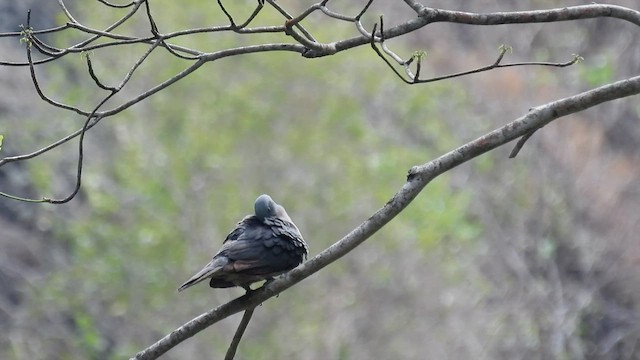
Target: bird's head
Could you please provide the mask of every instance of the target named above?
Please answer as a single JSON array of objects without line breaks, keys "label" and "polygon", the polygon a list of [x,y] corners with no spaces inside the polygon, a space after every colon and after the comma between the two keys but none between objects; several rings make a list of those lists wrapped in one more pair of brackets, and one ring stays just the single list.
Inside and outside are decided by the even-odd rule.
[{"label": "bird's head", "polygon": [[269,195],[263,194],[256,199],[254,206],[255,211],[255,215],[261,220],[263,220],[268,217],[272,217],[276,216],[276,207],[278,206]]},{"label": "bird's head", "polygon": [[255,215],[261,220],[270,217],[278,217],[286,220],[291,221],[285,209],[280,205],[275,202],[269,195],[263,194],[258,197],[255,202],[254,207],[255,211]]}]

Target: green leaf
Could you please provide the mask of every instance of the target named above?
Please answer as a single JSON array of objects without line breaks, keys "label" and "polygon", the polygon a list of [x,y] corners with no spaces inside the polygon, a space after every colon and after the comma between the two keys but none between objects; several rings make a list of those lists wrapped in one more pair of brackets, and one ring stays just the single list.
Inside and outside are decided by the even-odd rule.
[{"label": "green leaf", "polygon": [[32,27],[28,27],[22,24],[20,26],[21,30],[20,35],[21,33],[20,43],[26,43],[28,47],[31,47],[31,38],[33,34],[33,29]]},{"label": "green leaf", "polygon": [[427,56],[427,52],[423,50],[417,50],[419,51],[415,51],[412,55],[412,58],[416,60],[421,61]]},{"label": "green leaf", "polygon": [[507,53],[512,54],[513,52],[513,47],[505,44],[501,44],[498,49],[502,53]]},{"label": "green leaf", "polygon": [[2,147],[3,137],[4,139],[3,135],[0,134],[0,152],[2,149]]}]

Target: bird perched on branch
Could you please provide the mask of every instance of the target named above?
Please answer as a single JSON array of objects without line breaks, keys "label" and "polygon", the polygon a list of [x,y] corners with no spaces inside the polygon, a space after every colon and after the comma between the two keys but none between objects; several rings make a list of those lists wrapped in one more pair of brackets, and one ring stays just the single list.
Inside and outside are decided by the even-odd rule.
[{"label": "bird perched on branch", "polygon": [[255,215],[248,215],[238,223],[233,231],[227,235],[222,247],[205,267],[178,288],[179,292],[206,279],[210,279],[210,287],[215,288],[224,288],[239,286],[250,292],[250,284],[263,280],[270,280],[274,277],[292,269],[304,261],[308,253],[308,247],[297,227],[292,221],[283,207],[272,200],[269,195],[263,194],[257,198],[254,205]]}]

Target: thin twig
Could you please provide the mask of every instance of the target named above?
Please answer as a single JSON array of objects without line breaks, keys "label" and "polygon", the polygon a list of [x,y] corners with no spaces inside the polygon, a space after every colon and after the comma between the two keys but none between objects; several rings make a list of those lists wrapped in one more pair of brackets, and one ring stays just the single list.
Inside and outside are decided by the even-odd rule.
[{"label": "thin twig", "polygon": [[520,138],[512,150],[509,155],[509,158],[515,158],[526,142],[538,129],[535,129]]},{"label": "thin twig", "polygon": [[226,9],[221,0],[216,0],[219,6],[229,21],[231,30],[238,33],[244,33],[240,31],[250,24],[260,12],[263,8],[264,5],[262,1],[258,1],[257,5],[250,16],[240,25],[236,25],[236,24],[232,16]]},{"label": "thin twig", "polygon": [[229,347],[225,356],[225,360],[233,360],[237,350],[237,348],[242,337],[253,314],[255,307],[254,308],[250,308],[245,311],[240,323],[235,333],[231,343]]},{"label": "thin twig", "polygon": [[[232,15],[227,11],[221,0],[217,0],[218,5],[222,11],[223,13],[228,19],[232,29],[237,27],[234,20]],[[260,2],[259,1],[257,6],[261,8],[264,5]]]},{"label": "thin twig", "polygon": [[[404,82],[408,84],[419,84],[440,81],[488,71],[499,68],[521,66],[537,66],[560,67],[566,67],[578,63],[584,59],[580,55],[574,54],[571,60],[564,62],[522,62],[505,64],[501,64],[504,56],[511,48],[507,46],[501,45],[499,49],[499,55],[492,64],[482,67],[460,72],[424,79],[419,79],[422,56],[420,56],[417,62],[416,75],[412,74],[409,66],[414,60],[414,56],[405,62],[389,49],[385,45],[385,34],[383,28],[383,19],[381,15],[380,20],[380,36],[377,40],[375,37],[376,26],[374,26],[370,41],[371,46],[374,51],[397,76]],[[376,46],[379,43],[386,54],[391,56],[396,62],[403,66],[409,79],[405,79],[395,68],[395,67]]]},{"label": "thin twig", "polygon": [[[34,158],[47,152],[75,138],[81,134],[84,127],[64,137],[42,148],[27,154],[19,155],[15,156],[7,157],[0,159],[0,167],[6,164],[14,162],[28,160]],[[102,116],[98,116],[89,124],[85,130],[91,129],[94,126],[104,117]]]},{"label": "thin twig", "polygon": [[78,23],[78,22],[72,15],[68,10],[65,5],[63,1],[64,0],[58,0],[58,3],[69,20],[73,23]]},{"label": "thin twig", "polygon": [[42,201],[54,204],[62,204],[66,203],[70,201],[78,194],[81,187],[82,179],[82,175],[84,155],[84,141],[85,135],[88,129],[93,116],[98,109],[112,97],[117,93],[113,92],[106,97],[96,106],[92,112],[87,118],[80,133],[78,148],[77,170],[76,173],[76,183],[74,188],[72,192],[66,197],[62,199],[55,199],[43,197]]},{"label": "thin twig", "polygon": [[360,20],[362,16],[363,16],[372,4],[374,0],[368,0],[367,4],[365,4],[365,5],[358,15],[356,15],[354,19],[358,21]]},{"label": "thin twig", "polygon": [[99,88],[109,91],[116,91],[118,90],[114,87],[109,87],[103,84],[102,83],[98,78],[94,71],[91,60],[90,54],[88,51],[85,55],[88,71],[91,77]]},{"label": "thin twig", "polygon": [[[399,79],[408,84],[412,84],[412,82],[404,78],[396,69],[394,65],[389,62],[376,45],[376,40],[375,33],[379,24],[375,23],[373,27],[370,39],[370,44],[375,53],[382,59],[393,72],[397,75]],[[381,31],[380,41],[383,41],[384,35]]]},{"label": "thin twig", "polygon": [[[266,0],[267,4],[268,3],[278,11],[282,15],[287,19],[287,23],[291,22],[291,24],[297,28],[308,40],[314,43],[317,43],[317,40],[313,37],[311,33],[304,28],[300,23],[303,17],[297,20],[294,19],[293,16],[280,6],[276,1],[272,0]],[[313,5],[302,13],[306,13],[310,9],[316,9],[316,5]],[[287,27],[285,24],[285,28]]]},{"label": "thin twig", "polygon": [[55,57],[59,57],[59,54],[63,53],[64,50],[47,44],[43,42],[38,38],[34,35],[32,34],[31,38],[33,47],[34,47],[39,51],[48,56]]},{"label": "thin twig", "polygon": [[[142,3],[147,1],[145,0],[141,1],[134,1],[134,5],[132,9],[126,14],[122,17],[106,28],[103,32],[110,32],[117,28],[131,18],[139,9]],[[96,35],[90,38],[70,47],[70,49],[78,48],[82,48],[95,41],[99,39],[102,35]]]},{"label": "thin twig", "polygon": [[131,78],[136,70],[137,70],[148,57],[160,44],[160,42],[157,42],[150,46],[145,53],[141,56],[127,73],[124,78],[121,82],[116,88],[119,92],[122,89]]},{"label": "thin twig", "polygon": [[153,36],[157,39],[163,38],[162,37],[159,32],[157,25],[152,15],[149,1],[145,1],[145,6],[147,17],[149,21],[150,26],[150,30]]},{"label": "thin twig", "polygon": [[[70,26],[68,22],[67,24],[51,28],[38,30],[33,30],[34,35],[35,34],[43,34],[59,32],[69,28]],[[0,32],[0,38],[7,37],[19,37],[23,36],[21,31],[19,32]]]},{"label": "thin twig", "polygon": [[81,115],[87,115],[87,113],[83,111],[76,107],[59,102],[52,99],[45,95],[40,86],[36,75],[34,63],[32,58],[31,43],[31,37],[29,34],[28,38],[30,43],[27,46],[27,58],[29,65],[30,74],[37,93],[41,99],[50,104],[56,107],[63,108],[61,109],[69,110]]},{"label": "thin twig", "polygon": [[109,7],[116,8],[126,8],[134,5],[135,3],[135,1],[133,1],[127,4],[120,5],[111,3],[105,0],[96,0],[98,1],[105,5]]}]

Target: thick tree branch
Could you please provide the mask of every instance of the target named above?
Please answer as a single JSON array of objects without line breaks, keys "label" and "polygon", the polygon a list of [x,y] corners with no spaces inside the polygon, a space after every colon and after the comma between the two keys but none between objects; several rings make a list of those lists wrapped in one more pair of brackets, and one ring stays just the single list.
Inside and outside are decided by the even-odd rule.
[{"label": "thick tree branch", "polygon": [[591,4],[544,10],[504,12],[486,13],[474,13],[431,8],[424,6],[413,0],[405,0],[405,3],[411,6],[426,23],[441,22],[448,22],[473,25],[491,25],[537,23],[567,21],[603,17],[611,17],[625,20],[640,26],[640,12],[622,6],[603,4]]},{"label": "thick tree branch", "polygon": [[[444,10],[426,7],[413,0],[405,0],[418,14],[417,18],[385,30],[385,39],[391,39],[409,33],[433,23],[440,22],[447,22],[472,25],[496,25],[553,22],[586,19],[601,17],[610,17],[628,21],[640,27],[640,11],[614,5],[594,4],[544,10],[487,13],[483,14]],[[335,48],[336,52],[363,45],[370,42],[371,34],[365,34],[361,36],[335,42],[327,45]],[[321,53],[309,52],[304,55],[310,57],[327,55]]]},{"label": "thick tree branch", "polygon": [[148,348],[135,355],[134,359],[143,360],[156,359],[180,343],[222,319],[246,309],[254,307],[287,289],[347,254],[378,231],[408,206],[411,202],[433,179],[453,168],[478,156],[525,135],[561,117],[584,110],[605,102],[634,95],[640,94],[640,76],[620,81],[537,107],[531,109],[529,113],[493,131],[455,149],[425,164],[412,167],[409,171],[406,182],[398,192],[379,210],[344,237],[308,261],[264,286],[252,292],[200,315],[172,332]]}]

